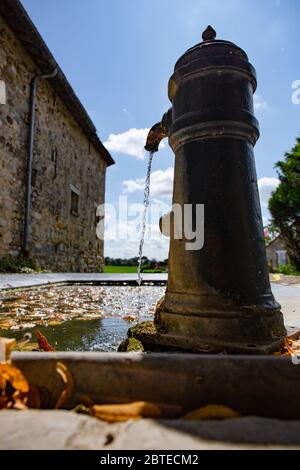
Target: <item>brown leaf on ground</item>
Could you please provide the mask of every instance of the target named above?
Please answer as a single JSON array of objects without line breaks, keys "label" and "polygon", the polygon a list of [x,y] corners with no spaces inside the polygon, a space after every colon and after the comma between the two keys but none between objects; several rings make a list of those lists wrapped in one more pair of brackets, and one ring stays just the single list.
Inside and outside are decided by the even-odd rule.
[{"label": "brown leaf on ground", "polygon": [[0,364],[0,409],[7,408],[21,409],[25,409],[29,390],[29,385],[27,381],[23,375],[20,370],[10,364]]},{"label": "brown leaf on ground", "polygon": [[279,351],[276,351],[272,354],[275,356],[288,356],[299,355],[300,353],[300,344],[299,339],[285,338],[284,343],[282,347]]},{"label": "brown leaf on ground", "polygon": [[131,419],[150,418],[157,418],[161,416],[161,411],[159,407],[149,402],[142,401],[136,402],[124,404],[100,405],[93,405],[90,409],[91,414],[95,417],[101,420],[112,423],[126,421]]},{"label": "brown leaf on ground", "polygon": [[10,364],[0,364],[0,387],[3,391],[7,385],[9,383],[14,389],[23,393],[29,393],[29,385],[22,373],[19,369]]},{"label": "brown leaf on ground", "polygon": [[185,415],[182,419],[189,420],[219,420],[240,417],[240,413],[226,406],[222,405],[215,404],[211,404],[206,406],[199,408]]},{"label": "brown leaf on ground", "polygon": [[64,383],[65,387],[57,401],[56,405],[55,405],[54,409],[58,409],[62,407],[62,406],[71,396],[73,392],[74,388],[74,381],[72,376],[67,367],[61,362],[57,362],[56,366],[56,370],[62,379]]},{"label": "brown leaf on ground", "polygon": [[289,338],[285,338],[284,345],[284,349],[287,350],[285,351],[291,355],[294,354],[293,344],[294,342],[293,340]]}]

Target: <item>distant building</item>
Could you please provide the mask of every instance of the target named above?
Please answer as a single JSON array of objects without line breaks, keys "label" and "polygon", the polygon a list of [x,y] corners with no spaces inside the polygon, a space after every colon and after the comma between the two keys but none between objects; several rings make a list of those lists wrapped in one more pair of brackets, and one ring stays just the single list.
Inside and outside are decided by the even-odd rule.
[{"label": "distant building", "polygon": [[289,258],[285,247],[285,243],[281,235],[279,235],[267,244],[266,249],[267,258],[269,269],[271,272],[279,267],[279,265],[285,265],[289,263]]},{"label": "distant building", "polygon": [[[41,267],[62,271],[101,271],[103,266],[103,241],[96,238],[96,206],[104,202],[106,168],[114,162],[96,134],[96,129],[75,93],[21,4],[18,0],[1,0],[0,5],[0,206],[0,257],[8,254],[17,255],[25,249],[31,257],[35,258]],[[39,78],[36,82],[37,88],[35,106],[36,115],[32,157],[31,184],[28,184],[29,132],[31,122],[30,103],[34,76],[56,74],[53,78]],[[28,220],[28,242],[26,244],[26,220]],[[26,188],[29,194],[30,204],[26,204]]]}]

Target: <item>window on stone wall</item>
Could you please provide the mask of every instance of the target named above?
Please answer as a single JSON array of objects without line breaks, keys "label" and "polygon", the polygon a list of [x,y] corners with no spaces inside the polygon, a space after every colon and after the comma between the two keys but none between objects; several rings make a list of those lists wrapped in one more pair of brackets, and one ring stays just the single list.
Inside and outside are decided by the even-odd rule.
[{"label": "window on stone wall", "polygon": [[70,211],[72,215],[77,216],[79,215],[79,191],[74,191],[72,188],[71,191],[71,209]]}]

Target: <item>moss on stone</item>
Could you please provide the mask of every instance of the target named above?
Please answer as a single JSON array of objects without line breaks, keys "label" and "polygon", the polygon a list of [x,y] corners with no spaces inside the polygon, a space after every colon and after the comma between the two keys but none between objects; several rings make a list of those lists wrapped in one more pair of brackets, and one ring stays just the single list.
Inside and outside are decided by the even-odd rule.
[{"label": "moss on stone", "polygon": [[144,348],[141,342],[135,338],[131,337],[121,341],[123,342],[119,345],[118,350],[120,352],[133,352],[144,351]]},{"label": "moss on stone", "polygon": [[142,322],[135,326],[130,328],[128,332],[128,337],[131,338],[141,338],[145,335],[149,336],[154,336],[158,334],[158,331],[153,321],[144,321],[146,322]]}]

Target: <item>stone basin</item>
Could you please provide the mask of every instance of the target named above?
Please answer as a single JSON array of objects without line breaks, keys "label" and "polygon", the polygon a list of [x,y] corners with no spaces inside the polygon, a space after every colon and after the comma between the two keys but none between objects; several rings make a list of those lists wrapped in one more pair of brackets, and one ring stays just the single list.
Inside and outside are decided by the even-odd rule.
[{"label": "stone basin", "polygon": [[222,404],[237,410],[243,416],[252,415],[284,419],[300,419],[299,397],[300,393],[300,366],[293,364],[290,357],[263,356],[182,354],[178,353],[86,353],[63,352],[59,353],[13,353],[12,358],[13,364],[20,368],[30,383],[50,390],[53,401],[57,400],[62,388],[62,383],[54,368],[58,360],[63,362],[71,372],[75,383],[75,392],[71,400],[65,404],[68,409],[78,404],[82,395],[88,395],[97,403],[123,403],[141,400],[164,403],[181,407],[181,415],[187,412],[208,404]]},{"label": "stone basin", "polygon": [[111,424],[68,411],[31,410],[18,412],[5,410],[0,413],[0,449],[95,449],[102,450],[125,449],[212,449],[267,449],[300,448],[300,411],[299,406],[300,380],[299,367],[293,364],[288,357],[216,355],[154,353],[13,353],[12,363],[20,368],[30,382],[48,389],[55,401],[61,392],[62,384],[54,369],[57,361],[65,362],[75,381],[75,393],[66,405],[68,409],[81,402],[81,395],[89,395],[96,403],[123,403],[138,400],[146,400],[173,405],[181,409],[180,416],[189,411],[208,404],[224,404],[240,412],[242,417],[220,421],[185,421],[176,416],[172,419],[151,420],[147,419]]}]

